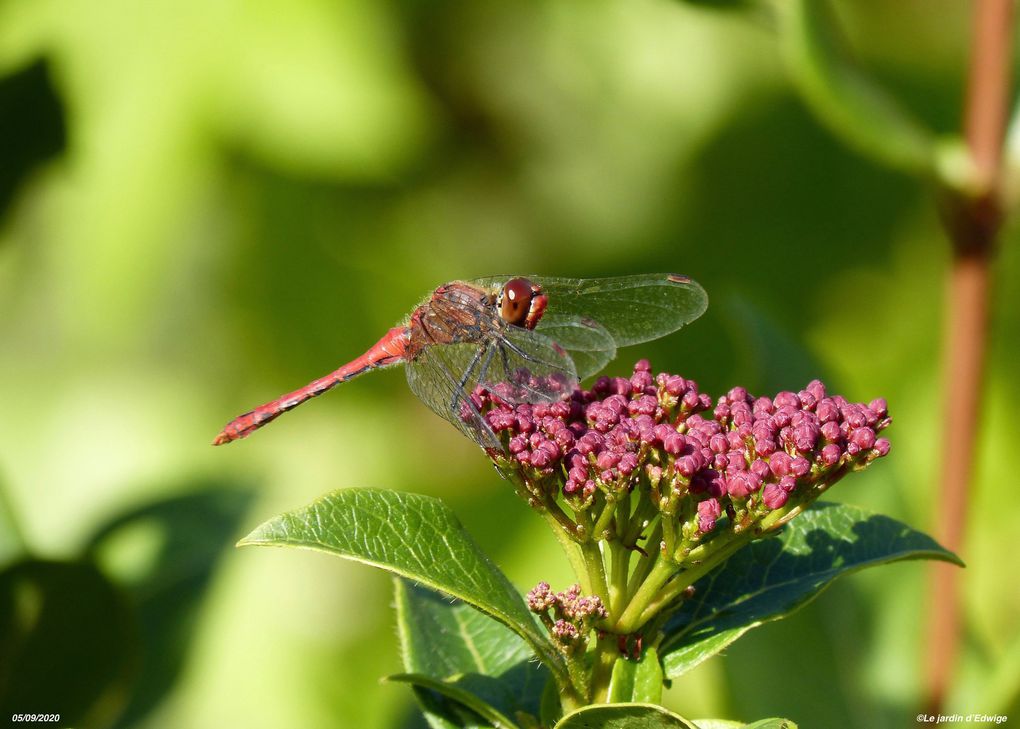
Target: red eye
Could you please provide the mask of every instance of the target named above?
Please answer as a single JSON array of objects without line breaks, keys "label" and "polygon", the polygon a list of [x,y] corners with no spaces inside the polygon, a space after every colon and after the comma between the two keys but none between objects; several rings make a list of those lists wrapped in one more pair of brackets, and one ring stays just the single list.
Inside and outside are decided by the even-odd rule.
[{"label": "red eye", "polygon": [[500,315],[503,320],[512,325],[523,326],[527,320],[531,309],[532,299],[536,289],[531,282],[523,278],[513,278],[504,285],[500,299]]}]

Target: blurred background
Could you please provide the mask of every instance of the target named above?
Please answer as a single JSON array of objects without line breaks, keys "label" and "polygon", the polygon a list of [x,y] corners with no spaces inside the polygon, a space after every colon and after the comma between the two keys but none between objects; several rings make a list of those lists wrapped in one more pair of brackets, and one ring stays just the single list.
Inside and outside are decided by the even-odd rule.
[{"label": "blurred background", "polygon": [[[543,578],[562,587],[570,575],[552,538],[473,445],[415,401],[399,369],[356,380],[232,446],[212,449],[209,441],[229,418],[319,376],[360,353],[437,284],[497,272],[589,277],[652,271],[680,271],[702,282],[712,299],[708,315],[669,339],[621,352],[610,372],[623,375],[640,356],[717,394],[738,383],[760,394],[799,388],[816,375],[853,401],[886,396],[894,419],[891,457],[830,495],[932,531],[938,488],[942,295],[948,249],[928,188],[856,155],[816,122],[787,83],[768,20],[754,12],[661,0],[415,1],[326,0],[10,1],[0,4],[0,558],[37,582],[62,594],[33,664],[5,669],[48,712],[55,687],[94,675],[101,701],[62,695],[96,726],[391,729],[419,725],[409,690],[377,679],[400,670],[389,577],[368,568],[306,551],[233,549],[234,542],[266,518],[342,486],[386,487],[441,496],[522,590]],[[791,619],[761,628],[672,685],[666,704],[685,715],[744,719],[786,715],[806,727],[905,727],[920,709],[926,567],[906,562],[845,579]],[[1020,263],[1010,228],[997,267],[987,394],[964,560],[967,635],[948,710],[1020,715],[1020,598],[1010,561],[1020,517],[1012,451],[1020,436],[1016,417]],[[969,7],[946,0],[836,2],[857,58],[937,131],[958,130],[968,49]],[[46,640],[82,645],[80,663],[45,664]],[[74,621],[90,610],[96,620],[87,631]]]}]

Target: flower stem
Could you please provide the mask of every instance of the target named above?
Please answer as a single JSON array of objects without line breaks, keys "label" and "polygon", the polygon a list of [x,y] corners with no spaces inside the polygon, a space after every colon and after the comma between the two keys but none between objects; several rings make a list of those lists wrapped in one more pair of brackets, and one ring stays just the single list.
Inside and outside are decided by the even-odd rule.
[{"label": "flower stem", "polygon": [[613,633],[624,635],[634,632],[643,624],[640,619],[648,603],[653,600],[660,589],[677,571],[678,566],[666,557],[660,554],[648,576],[644,579],[636,593],[614,626]]},{"label": "flower stem", "polygon": [[596,595],[602,600],[604,605],[609,605],[609,592],[603,556],[597,542],[589,541],[579,546],[583,557],[587,572],[589,588],[586,592],[592,595]]},{"label": "flower stem", "polygon": [[652,568],[659,556],[661,545],[662,526],[660,520],[655,526],[649,536],[646,546],[650,553],[641,556],[630,578],[627,589],[628,598],[632,599]]},{"label": "flower stem", "polygon": [[568,701],[561,685],[561,703],[565,712],[590,703],[590,677],[585,665],[582,655],[567,657],[566,664],[572,690],[569,702],[574,706],[568,706]]},{"label": "flower stem", "polygon": [[621,538],[626,545],[630,547],[635,546],[637,540],[640,536],[646,525],[646,520],[650,521],[658,513],[654,505],[649,498],[639,498],[637,506],[626,530],[621,529]]},{"label": "flower stem", "polygon": [[541,514],[546,520],[554,534],[569,562],[573,571],[585,594],[592,594],[592,584],[589,578],[588,568],[580,545],[568,534],[556,516],[547,509],[542,509]]},{"label": "flower stem", "polygon": [[630,550],[617,539],[609,542],[612,569],[609,587],[609,621],[614,622],[619,616],[624,607],[627,596],[627,583],[630,561]]},{"label": "flower stem", "polygon": [[593,664],[590,688],[591,703],[609,703],[609,691],[613,668],[619,653],[614,634],[608,633],[598,639],[593,658]]},{"label": "flower stem", "polygon": [[592,528],[591,537],[596,540],[601,539],[603,534],[609,526],[610,522],[615,514],[617,509],[617,504],[615,496],[607,496],[605,505],[599,515]]},{"label": "flower stem", "polygon": [[749,530],[731,538],[714,550],[698,564],[682,572],[652,599],[648,602],[637,621],[639,627],[647,623],[662,610],[667,607],[685,590],[691,585],[730,557],[750,540],[751,531]]},{"label": "flower stem", "polygon": [[662,539],[664,543],[664,552],[669,555],[674,555],[676,550],[677,522],[676,517],[669,514],[663,513],[660,520]]}]

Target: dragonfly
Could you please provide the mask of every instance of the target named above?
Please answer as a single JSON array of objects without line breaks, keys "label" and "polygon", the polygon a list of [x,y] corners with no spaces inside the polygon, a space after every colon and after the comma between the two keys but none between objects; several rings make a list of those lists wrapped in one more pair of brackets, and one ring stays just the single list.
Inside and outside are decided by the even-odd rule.
[{"label": "dragonfly", "polygon": [[598,372],[615,357],[618,348],[665,337],[699,317],[707,308],[707,295],[701,286],[688,277],[676,274],[646,274],[607,278],[581,279],[522,276],[497,276],[446,283],[427,296],[400,325],[392,328],[363,354],[329,374],[230,420],[212,443],[219,446],[245,437],[301,404],[368,371],[404,364],[410,389],[429,409],[449,421],[486,451],[501,450],[501,444],[484,419],[470,394],[481,388],[491,391],[502,386],[502,397],[513,402],[552,402],[570,393],[581,380]]}]

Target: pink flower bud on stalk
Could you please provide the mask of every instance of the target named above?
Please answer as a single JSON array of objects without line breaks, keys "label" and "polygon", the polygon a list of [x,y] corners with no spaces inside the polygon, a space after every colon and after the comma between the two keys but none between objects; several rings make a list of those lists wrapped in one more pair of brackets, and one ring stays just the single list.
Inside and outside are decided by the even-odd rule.
[{"label": "pink flower bud on stalk", "polygon": [[889,443],[876,435],[890,424],[887,405],[881,397],[864,404],[829,395],[821,381],[814,380],[798,393],[783,391],[772,397],[755,397],[739,386],[714,401],[699,391],[695,382],[667,372],[652,376],[648,361],[640,360],[630,378],[600,377],[589,390],[576,389],[554,404],[510,404],[480,387],[472,396],[490,426],[504,442],[506,452],[494,455],[502,470],[516,469],[537,503],[564,502],[577,518],[598,506],[606,495],[632,494],[669,504],[672,512],[695,526],[695,540],[717,529],[720,514],[731,510],[748,522],[759,521],[772,511],[805,506],[849,471],[858,470],[888,453]]},{"label": "pink flower bud on stalk", "polygon": [[[510,404],[500,388],[475,390],[471,398],[505,448],[491,455],[501,473],[510,476],[530,504],[554,517],[559,527],[577,542],[619,539],[626,548],[655,558],[655,549],[679,570],[731,537],[755,538],[780,528],[847,473],[864,468],[889,452],[889,441],[877,435],[891,423],[885,399],[856,404],[829,392],[817,379],[798,392],[784,391],[772,397],[755,397],[739,386],[714,400],[699,391],[696,382],[666,372],[653,376],[647,360],[640,360],[630,378],[600,377],[590,389],[565,390],[560,401],[548,404]],[[543,582],[528,595],[529,607],[542,616],[561,645],[577,646],[606,611],[600,597],[581,598],[579,589],[553,595]],[[638,548],[638,541],[661,528],[662,543]],[[563,626],[553,629],[556,620],[573,626],[579,637]],[[579,606],[581,600],[597,600],[597,608]]]},{"label": "pink flower bud on stalk", "polygon": [[541,582],[529,592],[526,599],[530,610],[539,616],[562,651],[569,653],[584,650],[587,644],[588,636],[596,622],[606,617],[607,613],[600,598],[596,596],[583,596],[579,585],[573,585],[564,591],[553,594],[547,582]]}]

